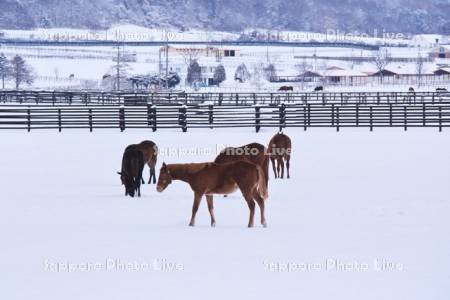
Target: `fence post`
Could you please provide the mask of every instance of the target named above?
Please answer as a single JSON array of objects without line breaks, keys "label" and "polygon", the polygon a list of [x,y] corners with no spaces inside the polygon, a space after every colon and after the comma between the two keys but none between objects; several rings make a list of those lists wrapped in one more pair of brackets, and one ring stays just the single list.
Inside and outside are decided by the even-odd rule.
[{"label": "fence post", "polygon": [[335,106],[336,105],[332,104],[331,111],[331,115],[332,127],[334,127],[335,123],[335,116],[334,112],[335,110]]},{"label": "fence post", "polygon": [[27,110],[27,127],[29,133],[31,130],[31,111],[29,107]]},{"label": "fence post", "polygon": [[119,110],[119,127],[122,133],[125,129],[125,111],[124,107],[120,107]]},{"label": "fence post", "polygon": [[337,128],[336,126],[337,131],[338,133],[340,129],[340,125],[339,112],[339,107],[337,107],[336,110],[336,114]]},{"label": "fence post", "polygon": [[307,129],[307,110],[305,105],[303,108],[304,125],[304,131],[308,130]]},{"label": "fence post", "polygon": [[390,125],[392,128],[393,124],[393,108],[392,103],[389,104],[390,114]]},{"label": "fence post", "polygon": [[424,101],[422,104],[423,108],[422,106],[423,111],[422,113],[423,121],[423,125],[425,128],[426,124],[426,106]]},{"label": "fence post", "polygon": [[259,106],[255,106],[255,128],[256,132],[259,132],[260,130],[260,108]]},{"label": "fence post", "polygon": [[407,118],[407,108],[408,107],[404,106],[404,130],[407,131],[407,127],[408,123]]},{"label": "fence post", "polygon": [[213,114],[213,105],[209,105],[208,108],[208,114],[209,118],[208,122],[209,120],[210,129],[213,129],[213,123],[214,119]]},{"label": "fence post", "polygon": [[183,132],[186,132],[187,130],[187,117],[186,112],[187,114],[187,110],[186,106],[181,106],[183,107],[179,108],[179,124],[181,127]]},{"label": "fence post", "polygon": [[360,104],[356,103],[356,125],[358,128],[359,124],[359,105]]},{"label": "fence post", "polygon": [[58,109],[58,129],[60,133],[62,129],[62,122],[61,109]]},{"label": "fence post", "polygon": [[155,132],[157,129],[157,119],[156,106],[153,106],[152,104],[150,111],[150,122],[152,127],[152,131]]},{"label": "fence post", "polygon": [[147,126],[152,126],[152,105],[147,103]]},{"label": "fence post", "polygon": [[308,104],[308,126],[311,127],[311,104]]},{"label": "fence post", "polygon": [[286,106],[283,102],[281,105],[279,109],[279,128],[281,132],[282,130],[282,129],[286,127]]},{"label": "fence post", "polygon": [[93,130],[93,119],[92,108],[89,108],[89,127],[91,133]]},{"label": "fence post", "polygon": [[373,108],[371,105],[369,109],[370,109],[370,131],[373,131]]}]

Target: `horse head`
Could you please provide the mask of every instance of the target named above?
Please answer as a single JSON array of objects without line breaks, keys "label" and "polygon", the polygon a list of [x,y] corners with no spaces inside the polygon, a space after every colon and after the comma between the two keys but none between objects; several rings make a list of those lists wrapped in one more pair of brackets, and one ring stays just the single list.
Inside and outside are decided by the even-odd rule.
[{"label": "horse head", "polygon": [[164,191],[167,187],[172,181],[172,176],[166,164],[164,162],[161,167],[157,185],[157,191],[160,192]]}]

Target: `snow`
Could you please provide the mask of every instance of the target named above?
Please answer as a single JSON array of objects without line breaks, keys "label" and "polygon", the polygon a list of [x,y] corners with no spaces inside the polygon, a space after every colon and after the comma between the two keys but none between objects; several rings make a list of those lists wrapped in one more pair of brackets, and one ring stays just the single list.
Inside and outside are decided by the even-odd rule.
[{"label": "snow", "polygon": [[[439,132],[434,129],[412,129],[406,132],[396,129],[345,129],[338,133],[331,129],[285,130],[294,142],[290,181],[271,179],[266,211],[269,228],[247,228],[248,208],[238,193],[227,198],[215,197],[216,228],[210,228],[205,200],[200,207],[195,228],[188,227],[193,195],[185,183],[175,182],[162,193],[157,193],[153,185],[142,186],[143,198],[126,198],[118,176],[122,152],[126,145],[146,139],[153,139],[163,151],[158,161],[158,168],[163,163],[212,161],[216,148],[225,145],[240,145],[255,141],[266,144],[275,131],[266,129],[257,134],[250,129],[216,129],[212,130],[191,130],[183,134],[178,129],[153,132],[140,130],[120,132],[108,130],[80,131],[0,131],[0,180],[3,192],[0,202],[0,234],[2,238],[0,257],[0,299],[230,299],[377,299],[448,300],[450,273],[449,243],[450,225],[450,182],[449,130]],[[113,265],[116,260],[137,265],[123,266]],[[389,270],[379,268],[391,264]],[[289,262],[290,272],[284,268]],[[148,180],[148,168],[144,174]],[[70,263],[70,272],[65,268]]]}]

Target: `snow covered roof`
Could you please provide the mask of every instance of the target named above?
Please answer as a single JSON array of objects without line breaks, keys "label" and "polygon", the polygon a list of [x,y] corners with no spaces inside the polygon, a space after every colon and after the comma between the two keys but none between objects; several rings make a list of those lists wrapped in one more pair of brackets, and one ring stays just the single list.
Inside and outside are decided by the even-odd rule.
[{"label": "snow covered roof", "polygon": [[429,52],[435,53],[439,53],[443,52],[442,50],[443,48],[445,52],[450,52],[450,45],[438,45],[440,46],[434,48]]},{"label": "snow covered roof", "polygon": [[359,71],[357,70],[347,70],[338,68],[336,69],[330,69],[325,71],[323,75],[325,77],[350,77],[363,76],[367,76],[367,74]]}]

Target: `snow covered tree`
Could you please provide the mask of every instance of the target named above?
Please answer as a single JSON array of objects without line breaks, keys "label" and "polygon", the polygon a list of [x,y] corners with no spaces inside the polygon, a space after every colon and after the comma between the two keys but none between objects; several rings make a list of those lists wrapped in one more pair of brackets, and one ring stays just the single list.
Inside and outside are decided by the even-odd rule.
[{"label": "snow covered tree", "polygon": [[0,76],[2,83],[2,89],[6,88],[5,87],[5,82],[11,75],[11,67],[10,63],[4,53],[1,53],[0,56]]},{"label": "snow covered tree", "polygon": [[244,63],[241,63],[237,68],[235,72],[234,80],[243,83],[247,81],[251,78],[251,75],[246,66]]},{"label": "snow covered tree", "polygon": [[188,67],[187,77],[187,81],[191,86],[201,81],[202,73],[200,65],[199,65],[197,60],[193,60]]},{"label": "snow covered tree", "polygon": [[213,75],[214,83],[219,85],[221,83],[226,80],[226,72],[224,66],[221,64],[216,67]]},{"label": "snow covered tree", "polygon": [[21,56],[17,55],[11,60],[11,76],[15,82],[15,86],[17,90],[23,82],[29,85],[33,84],[34,77],[33,79],[32,69],[31,68]]},{"label": "snow covered tree", "polygon": [[265,79],[269,81],[273,78],[277,76],[277,74],[276,69],[274,64],[270,63],[263,69],[264,73],[264,75]]},{"label": "snow covered tree", "polygon": [[257,90],[260,90],[264,84],[264,81],[265,79],[263,75],[264,71],[264,64],[260,63],[259,63],[255,65],[254,68],[251,78],[251,84],[256,87]]}]

